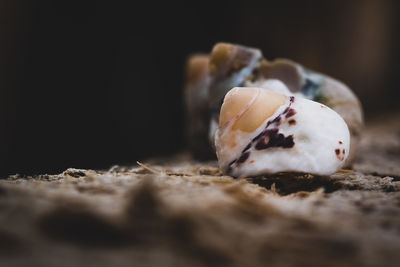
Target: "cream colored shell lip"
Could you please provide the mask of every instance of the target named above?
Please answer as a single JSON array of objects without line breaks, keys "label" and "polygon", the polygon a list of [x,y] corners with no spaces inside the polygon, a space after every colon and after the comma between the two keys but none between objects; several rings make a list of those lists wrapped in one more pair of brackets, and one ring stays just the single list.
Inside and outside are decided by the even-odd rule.
[{"label": "cream colored shell lip", "polygon": [[[232,131],[237,129],[246,132],[252,132],[258,128],[264,120],[274,114],[279,107],[285,103],[287,97],[269,90],[265,90],[260,88],[244,87],[236,87],[229,91],[225,98],[221,108],[219,125],[222,127],[233,120]],[[266,102],[270,103],[267,105],[263,104]]]},{"label": "cream colored shell lip", "polygon": [[257,88],[243,88],[237,87],[229,91],[224,100],[221,110],[219,124],[219,131],[216,135],[216,138],[220,133],[220,137],[216,143],[217,158],[222,159],[230,159],[239,153],[244,148],[241,145],[243,138],[248,138],[256,133],[268,118],[272,116],[288,101],[286,96],[265,89]]},{"label": "cream colored shell lip", "polygon": [[219,163],[222,170],[227,174],[235,177],[267,174],[286,171],[310,173],[320,175],[326,175],[334,173],[342,167],[349,153],[350,137],[349,131],[345,122],[338,114],[326,106],[316,102],[302,98],[297,99],[293,96],[285,96],[266,89],[256,88],[233,88],[226,96],[222,105],[220,122],[215,141]]},{"label": "cream colored shell lip", "polygon": [[[217,153],[219,160],[223,157],[234,158],[234,155],[246,150],[243,144],[240,146],[240,139],[252,137],[257,140],[257,134],[261,128],[265,127],[265,122],[272,117],[279,117],[279,113],[283,115],[289,112],[289,107],[294,99],[293,95],[289,97],[266,89],[253,87],[235,87],[227,93],[221,108],[219,124],[219,128],[216,135]],[[245,156],[242,156],[234,162],[242,162]],[[228,149],[227,156],[221,151]],[[229,166],[226,170],[229,174]],[[272,121],[267,124],[273,123]],[[288,146],[284,144],[282,146]]]}]

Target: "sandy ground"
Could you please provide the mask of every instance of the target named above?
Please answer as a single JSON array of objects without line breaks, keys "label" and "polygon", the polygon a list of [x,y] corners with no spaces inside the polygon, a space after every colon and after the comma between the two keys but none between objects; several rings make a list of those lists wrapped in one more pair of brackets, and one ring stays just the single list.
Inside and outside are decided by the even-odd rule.
[{"label": "sandy ground", "polygon": [[221,174],[215,162],[200,163],[192,161],[184,154],[165,159],[152,160],[135,166],[115,166],[106,171],[69,169],[58,175],[42,175],[34,177],[24,177],[16,175],[0,181],[0,266],[357,266],[400,266],[400,114],[377,118],[368,124],[364,133],[358,158],[353,170],[343,170],[329,177],[317,177],[310,175],[283,174],[249,179],[235,179]]}]

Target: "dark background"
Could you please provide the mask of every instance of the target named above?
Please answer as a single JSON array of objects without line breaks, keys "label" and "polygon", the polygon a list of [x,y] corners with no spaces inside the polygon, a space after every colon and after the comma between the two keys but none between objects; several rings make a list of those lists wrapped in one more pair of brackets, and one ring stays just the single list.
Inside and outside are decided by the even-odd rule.
[{"label": "dark background", "polygon": [[261,48],[267,58],[284,57],[293,59],[308,67],[331,75],[347,83],[361,99],[365,109],[367,119],[397,108],[400,37],[399,1],[394,1],[228,1],[187,1],[187,7],[165,1],[164,5],[155,2],[129,1],[118,3],[111,1],[10,1],[0,1],[1,36],[0,53],[0,143],[1,175],[12,174],[57,173],[69,167],[84,168],[107,168],[113,164],[128,164],[148,157],[165,155],[180,151],[184,148],[184,128],[182,94],[185,58],[192,52],[209,52],[215,42],[226,41]]}]

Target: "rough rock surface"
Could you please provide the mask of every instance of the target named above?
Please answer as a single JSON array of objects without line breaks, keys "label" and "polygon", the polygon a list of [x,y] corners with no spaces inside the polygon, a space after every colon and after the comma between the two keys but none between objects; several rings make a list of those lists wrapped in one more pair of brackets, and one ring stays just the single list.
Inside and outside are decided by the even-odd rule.
[{"label": "rough rock surface", "polygon": [[192,162],[182,155],[165,160],[156,160],[132,167],[115,166],[107,171],[69,169],[58,175],[44,175],[33,177],[23,177],[16,175],[0,181],[0,266],[357,266],[400,266],[400,122],[397,115],[379,118],[367,125],[361,145],[361,150],[354,170],[343,170],[329,177],[316,177],[309,175],[282,174],[248,179],[235,179],[221,174],[215,162],[205,163]]}]

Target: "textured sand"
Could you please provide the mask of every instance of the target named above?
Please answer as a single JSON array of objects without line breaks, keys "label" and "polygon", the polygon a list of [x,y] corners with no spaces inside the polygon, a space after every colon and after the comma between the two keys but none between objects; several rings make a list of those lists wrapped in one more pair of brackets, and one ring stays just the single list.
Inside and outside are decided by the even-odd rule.
[{"label": "textured sand", "polygon": [[400,114],[379,118],[367,125],[361,144],[361,148],[354,170],[344,170],[329,177],[286,174],[237,180],[222,175],[214,162],[204,163],[192,162],[184,154],[165,159],[154,160],[130,167],[115,166],[107,171],[69,169],[58,175],[43,175],[35,177],[23,177],[16,175],[0,181],[0,266],[357,266],[400,266],[400,119]]}]

